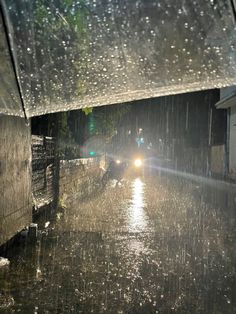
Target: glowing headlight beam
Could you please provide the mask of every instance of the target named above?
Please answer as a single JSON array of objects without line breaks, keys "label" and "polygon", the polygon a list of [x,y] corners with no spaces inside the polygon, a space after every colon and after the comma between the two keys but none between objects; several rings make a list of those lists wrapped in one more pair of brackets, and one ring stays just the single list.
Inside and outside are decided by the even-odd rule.
[{"label": "glowing headlight beam", "polygon": [[140,159],[136,159],[134,162],[135,167],[140,167],[142,164],[142,160]]}]

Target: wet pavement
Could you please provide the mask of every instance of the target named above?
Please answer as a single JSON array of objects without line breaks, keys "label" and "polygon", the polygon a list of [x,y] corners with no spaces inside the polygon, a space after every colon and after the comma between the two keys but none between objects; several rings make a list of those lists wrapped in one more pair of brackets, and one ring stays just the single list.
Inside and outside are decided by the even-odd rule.
[{"label": "wet pavement", "polygon": [[99,190],[86,200],[80,201],[73,198],[64,211],[59,211],[48,221],[40,222],[40,240],[36,243],[23,239],[20,243],[9,250],[6,254],[10,261],[10,266],[0,269],[0,313],[131,313],[236,313],[236,280],[235,263],[236,259],[235,232],[235,194],[200,185],[181,179],[156,176],[151,178],[127,178],[119,187],[112,182],[103,190]]}]

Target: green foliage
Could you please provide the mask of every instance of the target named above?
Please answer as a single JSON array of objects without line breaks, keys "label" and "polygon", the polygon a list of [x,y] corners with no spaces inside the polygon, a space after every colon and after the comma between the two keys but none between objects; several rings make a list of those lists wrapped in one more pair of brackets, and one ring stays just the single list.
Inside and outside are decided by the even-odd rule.
[{"label": "green foliage", "polygon": [[48,27],[48,31],[53,31],[57,33],[50,33],[47,35],[52,35],[52,37],[59,35],[60,37],[60,32],[65,33],[68,28],[70,32],[74,32],[73,34],[71,33],[69,34],[75,37],[80,41],[84,39],[83,35],[87,36],[87,31],[86,18],[88,14],[88,11],[83,1],[77,2],[75,6],[75,1],[71,0],[57,1],[59,2],[56,7],[52,2],[49,6],[46,0],[38,0],[34,13],[35,17],[35,24],[40,27]]},{"label": "green foliage", "polygon": [[93,112],[93,108],[91,107],[85,107],[87,108],[83,108],[82,110],[85,114],[86,116],[92,113]]},{"label": "green foliage", "polygon": [[[38,0],[35,3],[34,15],[35,31],[35,36],[37,60],[37,65],[38,69],[34,69],[40,76],[39,78],[43,87],[41,91],[43,95],[39,93],[39,97],[45,96],[46,97],[50,96],[51,101],[55,100],[70,101],[74,97],[86,93],[87,88],[83,73],[87,71],[86,55],[88,52],[89,34],[87,24],[87,17],[89,13],[84,0],[77,1],[69,0],[58,0],[55,6],[54,1]],[[29,64],[36,64],[29,61]]]},{"label": "green foliage", "polygon": [[[59,197],[58,206],[59,208],[66,209],[67,207],[65,201],[66,196],[64,193],[60,199]],[[61,215],[63,213],[57,213],[57,217],[59,221],[61,217]]]},{"label": "green foliage", "polygon": [[63,112],[63,113],[58,114],[58,136],[60,140],[69,140],[71,137],[71,135],[68,123],[68,114],[67,112]]},{"label": "green foliage", "polygon": [[57,135],[58,141],[58,150],[59,156],[63,159],[75,159],[80,157],[80,147],[76,142],[76,135],[71,128],[70,122],[71,114],[70,112],[64,112],[62,113],[57,113],[56,116],[58,127],[58,131]]},{"label": "green foliage", "polygon": [[99,107],[95,108],[93,112],[94,118],[96,122],[96,133],[97,135],[101,135],[105,138],[107,142],[110,142],[115,134],[123,116],[129,112],[131,108],[129,105],[125,104],[119,104],[121,105],[107,106],[100,108]]}]

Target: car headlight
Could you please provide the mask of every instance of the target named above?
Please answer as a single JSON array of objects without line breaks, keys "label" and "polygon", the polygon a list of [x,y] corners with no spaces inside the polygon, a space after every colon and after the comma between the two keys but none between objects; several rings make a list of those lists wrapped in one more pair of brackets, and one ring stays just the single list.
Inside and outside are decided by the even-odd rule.
[{"label": "car headlight", "polygon": [[122,162],[120,160],[116,160],[116,163],[119,164]]},{"label": "car headlight", "polygon": [[142,160],[140,159],[135,159],[134,163],[135,167],[139,167],[142,166]]}]

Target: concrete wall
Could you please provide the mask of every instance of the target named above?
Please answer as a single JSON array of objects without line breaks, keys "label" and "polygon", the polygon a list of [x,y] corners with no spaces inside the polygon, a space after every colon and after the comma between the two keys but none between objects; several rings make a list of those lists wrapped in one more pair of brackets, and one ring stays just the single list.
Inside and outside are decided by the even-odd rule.
[{"label": "concrete wall", "polygon": [[213,175],[224,176],[225,168],[225,145],[219,145],[215,146],[212,146],[211,149],[211,171]]},{"label": "concrete wall", "polygon": [[229,97],[234,96],[231,100],[231,101],[227,103],[225,108],[228,108],[230,114],[229,115],[228,125],[229,133],[228,145],[229,155],[229,161],[228,159],[229,165],[229,177],[235,180],[236,178],[236,86],[230,86],[232,87],[222,88],[220,92],[221,99],[226,99]]},{"label": "concrete wall", "polygon": [[229,145],[229,174],[231,178],[236,179],[236,106],[230,108],[230,126]]},{"label": "concrete wall", "polygon": [[89,196],[96,192],[98,185],[99,187],[100,180],[104,172],[102,169],[105,165],[104,157],[100,159],[96,158],[88,158],[86,159],[68,160],[61,161],[60,168],[59,198],[59,205],[66,205],[68,201],[75,199],[79,200]]},{"label": "concrete wall", "polygon": [[6,116],[0,116],[0,245],[7,241],[31,222],[32,212],[31,189],[31,143],[30,126],[25,124],[25,119],[16,117]]}]

